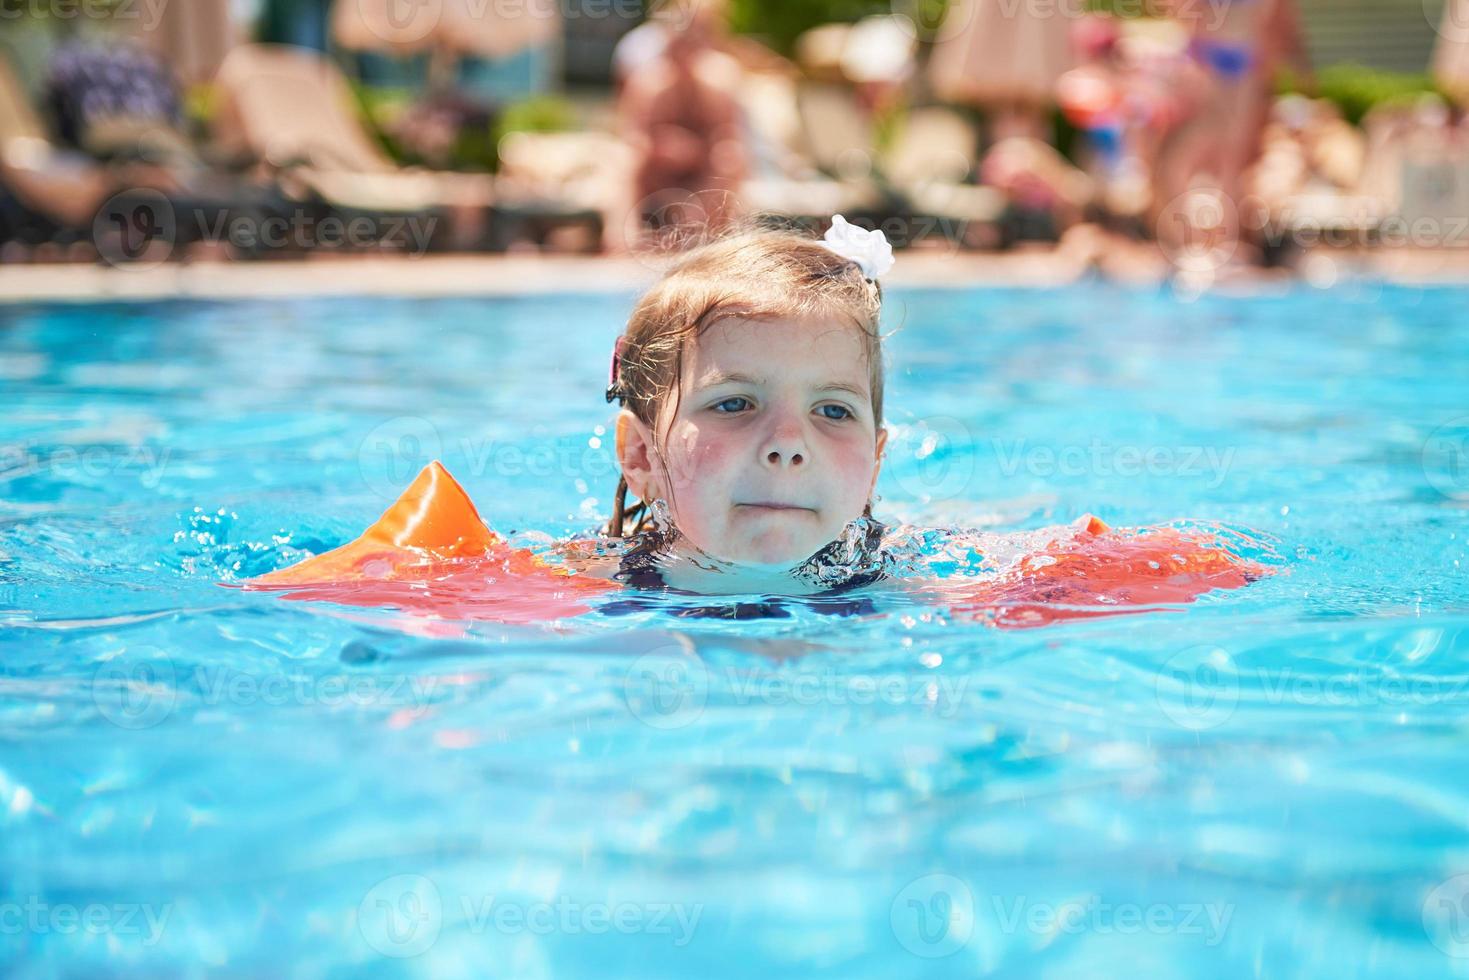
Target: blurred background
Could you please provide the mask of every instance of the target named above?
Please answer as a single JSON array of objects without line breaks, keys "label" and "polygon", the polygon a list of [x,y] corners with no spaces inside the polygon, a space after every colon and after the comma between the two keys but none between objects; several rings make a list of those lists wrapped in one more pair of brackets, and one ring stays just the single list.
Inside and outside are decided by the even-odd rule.
[{"label": "blurred background", "polygon": [[1469,243],[1469,157],[1461,105],[1469,95],[1469,2],[1430,0],[666,0],[0,0],[0,262],[136,264],[394,254],[536,252],[622,254],[681,248],[736,221],[801,222],[818,231],[834,212],[885,232],[897,247],[943,252],[1053,251],[1122,278],[1167,275],[1209,280],[1241,272],[1298,270],[1318,250],[1439,252]]}]

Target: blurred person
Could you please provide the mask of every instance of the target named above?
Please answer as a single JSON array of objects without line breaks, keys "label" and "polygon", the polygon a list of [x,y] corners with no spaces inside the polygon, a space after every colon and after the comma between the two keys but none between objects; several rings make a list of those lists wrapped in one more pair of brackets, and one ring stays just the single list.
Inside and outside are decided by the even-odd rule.
[{"label": "blurred person", "polygon": [[[1366,234],[1392,216],[1405,220],[1397,226],[1406,230],[1416,219],[1427,218],[1430,236],[1446,226],[1439,218],[1465,213],[1464,188],[1459,177],[1467,146],[1452,125],[1448,106],[1435,94],[1426,94],[1414,103],[1386,102],[1366,113],[1361,130],[1346,121],[1335,104],[1294,94],[1280,98],[1265,132],[1261,157],[1246,173],[1245,188],[1271,221],[1288,225],[1293,220],[1312,228],[1336,228]],[[1434,239],[1417,244],[1438,244]]]},{"label": "blurred person", "polygon": [[662,18],[650,17],[626,33],[617,42],[612,53],[612,76],[615,93],[620,94],[629,80],[643,70],[655,65],[664,56],[670,31],[668,24]]},{"label": "blurred person", "polygon": [[1189,31],[1189,55],[1204,70],[1194,91],[1198,111],[1161,143],[1153,179],[1152,226],[1167,255],[1207,253],[1223,256],[1209,275],[1228,275],[1264,261],[1266,254],[1259,239],[1264,229],[1245,230],[1252,225],[1241,216],[1247,172],[1260,156],[1279,71],[1289,64],[1304,87],[1313,83],[1295,0],[1241,0],[1218,8],[1182,0],[1165,0],[1164,9]]},{"label": "blurred person", "polygon": [[[606,533],[569,538],[545,553],[513,546],[487,525],[464,490],[438,461],[431,462],[380,519],[354,541],[248,581],[251,589],[284,589],[292,599],[343,599],[336,583],[372,581],[349,602],[450,619],[559,619],[592,611],[619,616],[648,609],[649,592],[690,596],[763,595],[759,601],[684,604],[677,615],[727,619],[790,618],[793,600],[841,616],[887,616],[863,591],[872,586],[922,595],[942,585],[946,608],[998,626],[1021,626],[1188,601],[1214,589],[1243,587],[1272,571],[1231,551],[1214,535],[1166,527],[1114,529],[1089,513],[1042,536],[1027,532],[1013,543],[963,531],[956,545],[988,555],[997,550],[1015,557],[981,577],[909,575],[900,542],[875,514],[877,483],[887,449],[882,279],[894,268],[893,248],[881,231],[866,231],[834,214],[822,240],[800,231],[755,228],[720,238],[682,257],[638,301],[613,347],[605,400],[620,405],[614,427],[618,476]],[[1052,615],[1037,610],[1037,602],[1073,607]]]},{"label": "blurred person", "polygon": [[707,17],[716,27],[707,38],[709,48],[728,56],[746,72],[783,74],[795,71],[792,63],[755,39],[736,35],[719,28],[727,22],[728,0],[665,0],[655,6],[646,20],[623,35],[615,45],[612,57],[612,73],[615,93],[620,94],[627,82],[641,70],[653,66],[665,53],[668,38],[679,30],[684,18],[692,16]]},{"label": "blurred person", "polygon": [[855,85],[859,100],[869,112],[879,115],[892,110],[903,102],[908,84],[916,72],[916,41],[909,28],[905,28],[895,16],[872,16],[857,22],[849,31],[839,59],[842,76]]},{"label": "blurred person", "polygon": [[1121,20],[1107,15],[1093,15],[1079,19],[1072,34],[1080,64],[1057,80],[1057,101],[1065,116],[1086,136],[1085,168],[1098,185],[1099,202],[1110,215],[1137,223],[1153,203],[1151,183],[1161,148],[1169,134],[1198,110],[1199,70],[1187,54],[1188,35],[1176,22],[1154,19]]},{"label": "blurred person", "polygon": [[1446,0],[1441,19],[1437,27],[1437,37],[1431,61],[1431,71],[1437,86],[1462,106],[1469,102],[1469,0]]},{"label": "blurred person", "polygon": [[1282,97],[1276,103],[1262,137],[1262,149],[1256,161],[1246,171],[1242,183],[1246,203],[1240,220],[1248,227],[1261,227],[1260,239],[1268,265],[1292,260],[1302,239],[1290,233],[1295,228],[1328,231],[1334,236],[1365,236],[1384,215],[1382,202],[1362,193],[1368,144],[1362,133],[1344,119],[1335,104],[1295,94]]},{"label": "blurred person", "polygon": [[71,38],[59,45],[53,53],[45,84],[46,101],[62,142],[101,157],[155,153],[176,153],[184,149],[179,135],[184,123],[182,100],[167,69],[154,54],[132,43]]},{"label": "blurred person", "polygon": [[1309,121],[1312,109],[1305,96],[1292,95],[1282,98],[1276,105],[1272,120],[1265,130],[1261,155],[1245,175],[1245,190],[1258,199],[1267,210],[1277,209],[1306,187],[1311,177],[1311,168],[1302,134]]},{"label": "blurred person", "polygon": [[1064,230],[1082,221],[1095,192],[1094,182],[1046,142],[1025,136],[1011,136],[996,142],[984,156],[980,165],[981,182],[998,190],[1006,196],[1015,214],[1021,217],[1027,227],[1035,227],[1037,231],[1024,237],[1058,239]]},{"label": "blurred person", "polygon": [[1053,103],[1055,81],[1074,64],[1068,36],[1068,17],[1063,15],[1066,4],[1039,5],[1017,4],[1011,0],[952,0],[929,62],[929,80],[936,96],[946,102],[980,106],[990,110],[992,122],[991,140],[997,141],[1015,135],[1045,140],[1050,133],[1049,110]]},{"label": "blurred person", "polygon": [[667,34],[661,55],[626,81],[618,102],[620,127],[634,158],[629,223],[638,226],[630,241],[640,240],[643,228],[674,226],[700,232],[718,233],[739,210],[736,195],[748,169],[745,121],[737,94],[742,75],[737,62],[717,49],[716,40],[723,35],[723,3],[716,0],[664,4],[655,14]]},{"label": "blurred person", "polygon": [[232,213],[235,206],[254,210],[274,203],[272,196],[214,170],[197,152],[187,133],[183,99],[169,65],[157,54],[134,39],[74,36],[61,43],[53,52],[44,86],[45,102],[62,143],[80,150],[110,167],[114,176],[127,188],[156,190],[168,196],[178,205],[190,205],[209,214]]},{"label": "blurred person", "polygon": [[1369,143],[1369,176],[1363,183],[1392,203],[1392,211],[1409,226],[1417,226],[1415,245],[1464,244],[1465,234],[1459,223],[1469,206],[1463,175],[1469,150],[1463,125],[1455,125],[1452,110],[1440,95],[1425,92],[1408,105],[1386,105],[1373,109],[1365,120]]},{"label": "blurred person", "polygon": [[1326,99],[1310,100],[1302,96],[1294,96],[1306,103],[1303,111],[1305,124],[1296,127],[1296,136],[1302,145],[1312,174],[1328,185],[1340,189],[1349,190],[1358,187],[1364,170],[1367,145],[1363,132],[1344,119],[1338,106]]},{"label": "blurred person", "polygon": [[1272,105],[1277,74],[1289,65],[1303,86],[1310,87],[1312,74],[1295,0],[1248,0],[1225,5],[1223,18],[1212,5],[1199,5],[1186,0],[1169,0],[1164,6],[1191,33],[1190,51],[1197,63],[1208,71],[1209,81],[1202,91],[1200,111],[1161,151],[1156,184],[1157,203],[1164,208],[1203,176],[1230,202],[1240,201],[1245,170],[1258,158]]}]

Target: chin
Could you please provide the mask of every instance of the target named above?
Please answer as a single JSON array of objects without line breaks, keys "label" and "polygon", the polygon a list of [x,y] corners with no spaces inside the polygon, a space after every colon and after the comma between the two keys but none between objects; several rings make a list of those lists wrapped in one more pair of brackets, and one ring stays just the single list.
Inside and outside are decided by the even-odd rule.
[{"label": "chin", "polygon": [[766,565],[793,565],[803,561],[820,549],[821,545],[794,539],[788,535],[762,534],[738,543],[731,551],[735,556],[732,560],[746,563]]},{"label": "chin", "polygon": [[796,564],[807,557],[808,553],[796,550],[786,549],[759,549],[747,551],[734,560],[746,564],[776,566],[788,566]]}]

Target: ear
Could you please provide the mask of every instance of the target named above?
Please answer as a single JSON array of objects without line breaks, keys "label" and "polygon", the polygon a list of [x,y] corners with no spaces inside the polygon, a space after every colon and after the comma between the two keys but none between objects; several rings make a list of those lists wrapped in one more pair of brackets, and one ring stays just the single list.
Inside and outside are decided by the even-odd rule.
[{"label": "ear", "polygon": [[879,426],[876,439],[875,462],[872,479],[868,493],[869,500],[872,498],[881,469],[888,437],[888,429],[884,426]]},{"label": "ear", "polygon": [[653,439],[651,431],[631,410],[624,408],[619,413],[616,424],[616,452],[619,465],[630,492],[641,501],[648,501],[660,495],[658,488]]}]

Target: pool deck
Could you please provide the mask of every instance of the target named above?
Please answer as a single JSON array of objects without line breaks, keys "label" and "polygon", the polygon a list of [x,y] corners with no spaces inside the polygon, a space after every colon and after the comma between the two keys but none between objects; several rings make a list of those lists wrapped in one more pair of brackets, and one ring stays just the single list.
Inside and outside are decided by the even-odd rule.
[{"label": "pool deck", "polygon": [[[172,262],[155,266],[114,267],[98,263],[18,264],[0,266],[0,302],[126,300],[173,298],[244,299],[353,295],[465,296],[639,290],[656,280],[660,266],[658,260],[620,257],[545,255],[393,257],[389,256],[323,257],[292,261],[231,262],[217,261]],[[895,270],[884,280],[884,286],[930,288],[1009,287],[1053,288],[1095,274],[1126,284],[1155,287],[1175,271],[1154,246],[1137,246],[1125,261],[1072,248],[1028,249],[1003,254],[900,252]],[[1362,252],[1313,253],[1302,260],[1300,277],[1320,287],[1352,279],[1424,284],[1469,283],[1469,250],[1377,250]],[[1214,287],[1250,291],[1279,286],[1296,278],[1289,273],[1235,270],[1214,280]]]}]

